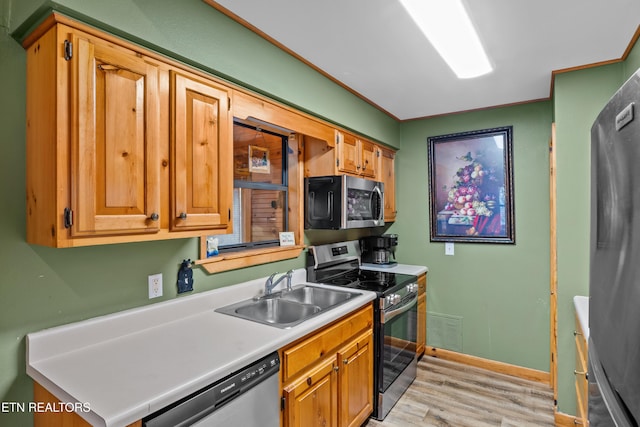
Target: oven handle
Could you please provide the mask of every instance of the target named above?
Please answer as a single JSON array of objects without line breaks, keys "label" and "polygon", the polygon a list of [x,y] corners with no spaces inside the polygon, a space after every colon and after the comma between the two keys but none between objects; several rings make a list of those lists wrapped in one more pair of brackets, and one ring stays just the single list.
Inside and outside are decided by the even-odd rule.
[{"label": "oven handle", "polygon": [[389,311],[383,312],[382,322],[383,324],[392,319],[412,309],[416,305],[418,297],[418,295],[416,292],[413,297],[406,303],[399,307]]}]

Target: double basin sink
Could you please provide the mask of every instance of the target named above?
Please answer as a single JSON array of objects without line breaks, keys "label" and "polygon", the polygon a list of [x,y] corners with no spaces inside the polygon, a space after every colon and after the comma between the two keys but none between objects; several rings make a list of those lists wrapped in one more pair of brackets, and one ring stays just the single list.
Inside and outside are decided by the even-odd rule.
[{"label": "double basin sink", "polygon": [[219,308],[215,311],[222,313],[257,322],[281,328],[289,328],[339,305],[361,294],[351,292],[305,285],[288,291],[283,291],[253,299],[246,300]]}]

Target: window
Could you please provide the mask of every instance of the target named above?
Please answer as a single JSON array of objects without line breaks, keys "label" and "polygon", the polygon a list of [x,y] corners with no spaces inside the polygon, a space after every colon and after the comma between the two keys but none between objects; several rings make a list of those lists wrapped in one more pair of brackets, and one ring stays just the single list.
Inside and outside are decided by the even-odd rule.
[{"label": "window", "polygon": [[[297,147],[291,147],[288,135],[249,124],[234,122],[233,130],[234,150],[233,230],[233,234],[214,236],[218,239],[220,252],[234,251],[279,245],[279,232],[289,231],[289,184],[290,178],[289,163],[297,162]],[[295,137],[291,144],[296,145]]]}]

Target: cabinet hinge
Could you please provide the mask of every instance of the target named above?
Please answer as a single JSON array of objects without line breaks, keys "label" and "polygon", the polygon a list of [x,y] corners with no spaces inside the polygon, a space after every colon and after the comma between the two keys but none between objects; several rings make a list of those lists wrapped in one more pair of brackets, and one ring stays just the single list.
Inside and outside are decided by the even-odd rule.
[{"label": "cabinet hinge", "polygon": [[281,397],[281,411],[284,411],[286,402],[286,398],[284,397],[285,396]]},{"label": "cabinet hinge", "polygon": [[339,166],[339,159],[336,159],[336,166],[340,167]]},{"label": "cabinet hinge", "polygon": [[229,209],[228,212],[228,220],[231,221],[231,209]]},{"label": "cabinet hinge", "polygon": [[228,111],[231,111],[231,105],[232,101],[230,97],[226,98],[228,99]]},{"label": "cabinet hinge", "polygon": [[64,211],[64,224],[65,228],[70,228],[73,224],[73,211],[69,208],[65,208]]},{"label": "cabinet hinge", "polygon": [[380,150],[376,150],[376,157],[379,158],[380,156]]},{"label": "cabinet hinge", "polygon": [[64,43],[64,59],[67,61],[71,60],[73,55],[73,47],[72,42],[68,41],[70,40],[65,40]]}]

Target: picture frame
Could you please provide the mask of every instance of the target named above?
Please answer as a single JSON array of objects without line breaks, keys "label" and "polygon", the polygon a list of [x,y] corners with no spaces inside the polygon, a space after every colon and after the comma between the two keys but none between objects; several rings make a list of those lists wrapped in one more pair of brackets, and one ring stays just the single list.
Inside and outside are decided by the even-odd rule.
[{"label": "picture frame", "polygon": [[248,154],[249,158],[249,172],[254,173],[259,173],[270,174],[270,166],[269,149],[259,146],[249,145],[249,150]]},{"label": "picture frame", "polygon": [[515,225],[513,175],[513,126],[502,127],[429,137],[428,143],[430,242],[454,242],[515,244]]}]

